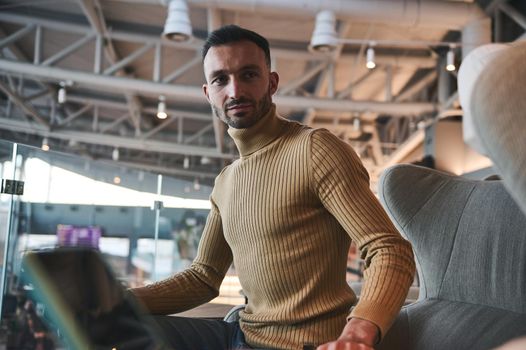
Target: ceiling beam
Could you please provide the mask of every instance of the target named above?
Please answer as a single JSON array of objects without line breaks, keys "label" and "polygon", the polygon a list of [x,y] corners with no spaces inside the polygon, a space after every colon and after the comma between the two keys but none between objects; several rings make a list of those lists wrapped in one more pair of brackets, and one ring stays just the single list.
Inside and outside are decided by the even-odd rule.
[{"label": "ceiling beam", "polygon": [[[85,104],[92,104],[97,106],[111,109],[122,110],[128,110],[124,102],[121,102],[112,100],[90,96],[83,96],[79,94],[68,94],[68,101],[80,103]],[[182,117],[186,119],[189,119],[207,122],[211,121],[212,117],[210,113],[203,113],[178,109],[174,109],[169,107],[166,110],[168,115],[177,115]],[[157,111],[157,107],[149,107],[145,106],[147,107],[143,107],[143,111],[154,115]]]},{"label": "ceiling beam", "polygon": [[198,156],[205,156],[214,158],[229,159],[237,158],[237,155],[222,153],[217,152],[216,148],[188,145],[181,143],[147,140],[136,138],[132,138],[88,132],[81,132],[69,130],[50,130],[44,125],[27,121],[23,121],[5,118],[0,118],[0,129],[36,135],[70,141],[71,140],[84,143],[114,147],[126,148],[152,152]]},{"label": "ceiling beam", "polygon": [[89,33],[85,35],[85,36],[74,42],[71,45],[67,46],[58,52],[54,54],[43,62],[41,64],[45,66],[51,66],[63,59],[83,46],[90,41],[96,38],[96,33]]},{"label": "ceiling beam", "polygon": [[67,124],[80,116],[91,108],[92,108],[92,105],[91,104],[87,104],[85,105],[76,111],[70,114],[63,120],[59,122],[59,127],[63,126]]},{"label": "ceiling beam", "polygon": [[380,71],[377,69],[368,69],[364,74],[348,84],[349,85],[337,93],[336,98],[339,99],[343,99],[351,95],[352,91],[355,89],[364,82],[372,75]]},{"label": "ceiling beam", "polygon": [[149,138],[162,130],[171,124],[176,121],[177,117],[172,115],[169,118],[163,121],[158,125],[142,135],[141,138],[145,139]]},{"label": "ceiling beam", "polygon": [[[80,35],[84,35],[94,29],[89,26],[72,22],[59,21],[15,12],[6,11],[0,13],[0,22],[13,23],[23,25],[27,23],[32,23],[46,28],[58,30]],[[118,40],[139,43],[152,43],[164,46],[174,47],[178,49],[194,51],[199,54],[202,47],[202,41],[197,39],[184,43],[162,40],[160,36],[129,31],[112,28],[112,32],[107,32],[107,38],[114,40]],[[377,53],[375,57],[377,64],[391,64],[394,66],[410,66],[422,68],[430,68],[436,66],[436,58],[429,56],[410,56],[410,51],[405,53],[403,57],[394,55]],[[276,47],[271,47],[271,54],[273,58],[286,59],[298,61],[325,61],[331,59],[326,54],[317,52],[311,52],[307,50],[307,42],[304,50],[287,49]],[[344,64],[351,64],[354,60],[354,53],[343,53],[338,60]]]},{"label": "ceiling beam", "polygon": [[[0,71],[18,74],[31,78],[40,78],[52,81],[70,80],[79,85],[84,85],[112,93],[116,91],[140,94],[155,97],[161,95],[179,98],[191,102],[208,104],[202,93],[202,87],[159,83],[151,81],[121,77],[105,76],[53,67],[44,67],[31,64],[0,59]],[[417,115],[435,112],[437,107],[434,103],[420,102],[388,102],[340,100],[325,98],[290,96],[282,96],[276,95],[274,99],[278,106],[300,109],[316,108],[324,110],[364,112],[368,111],[393,115]]]},{"label": "ceiling beam", "polygon": [[34,24],[27,24],[26,26],[4,38],[3,37],[0,41],[0,50],[9,45],[13,43],[34,30],[35,26]]},{"label": "ceiling beam", "polygon": [[[99,36],[105,38],[104,52],[107,59],[112,65],[104,74],[116,72],[120,76],[124,76],[127,74],[121,69],[128,63],[128,59],[121,60],[115,49],[107,28],[102,9],[98,0],[78,0],[80,5],[93,28]],[[140,123],[142,104],[138,97],[134,93],[124,92],[129,110],[129,116],[135,128],[136,135],[140,135],[141,133]],[[139,56],[156,44],[149,42],[141,49],[136,52]],[[132,53],[130,61],[136,58]]]},{"label": "ceiling beam", "polygon": [[432,70],[423,77],[418,81],[395,96],[395,101],[403,101],[411,98],[417,93],[421,91],[435,81],[437,77],[437,73],[436,70]]},{"label": "ceiling beam", "polygon": [[162,80],[163,83],[169,83],[176,80],[184,74],[189,70],[195,66],[201,63],[201,56],[200,54],[196,54],[196,56],[192,59],[188,61],[164,77]]},{"label": "ceiling beam", "polygon": [[325,61],[318,63],[313,67],[304,72],[297,78],[291,81],[286,85],[278,89],[278,94],[282,95],[286,95],[292,92],[300,87],[316,75],[323,70],[327,68],[329,62]]},{"label": "ceiling beam", "polygon": [[35,120],[47,130],[49,130],[50,126],[49,122],[39,115],[39,114],[33,107],[29,105],[24,102],[22,97],[21,97],[10,89],[8,85],[0,81],[0,90],[4,92],[17,106],[21,108],[24,113],[30,116]]}]

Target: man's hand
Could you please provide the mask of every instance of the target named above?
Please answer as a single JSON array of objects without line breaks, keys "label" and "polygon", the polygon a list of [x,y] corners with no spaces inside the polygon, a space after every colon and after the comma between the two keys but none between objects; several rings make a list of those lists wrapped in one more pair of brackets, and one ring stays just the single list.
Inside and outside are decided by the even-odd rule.
[{"label": "man's hand", "polygon": [[379,328],[373,323],[366,320],[355,318],[351,318],[344,328],[339,338],[335,341],[320,345],[316,350],[373,350],[376,343],[379,337]]}]

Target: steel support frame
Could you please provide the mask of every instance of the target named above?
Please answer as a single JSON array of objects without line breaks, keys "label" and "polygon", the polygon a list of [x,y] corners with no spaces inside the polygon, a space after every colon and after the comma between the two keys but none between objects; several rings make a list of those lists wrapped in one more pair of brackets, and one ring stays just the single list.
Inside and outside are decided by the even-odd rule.
[{"label": "steel support frame", "polygon": [[[189,69],[199,62],[197,55],[194,60],[175,70],[163,78],[159,69],[160,65],[160,51],[165,43],[156,38],[156,41],[148,46],[144,46],[141,50],[145,50],[138,55],[137,51],[115,63],[112,67],[106,69],[105,73],[110,74],[123,67],[141,54],[155,46],[159,53],[155,55],[157,57],[154,63],[154,77],[152,77],[153,82],[157,82],[161,81],[165,83],[175,80]],[[350,108],[363,111],[378,108],[380,112],[387,112],[395,110],[395,115],[400,104],[385,104],[383,109],[381,103],[377,103],[372,101],[364,101],[360,102],[352,101],[347,101],[348,102],[343,108],[343,103],[341,107],[335,108],[336,111],[346,110]],[[94,36],[90,34],[76,43],[77,48],[83,45],[83,41],[93,40],[93,38],[96,38],[97,42],[101,44],[103,36],[107,38],[114,37],[126,38],[131,41],[140,42],[144,42],[146,39],[150,41],[151,37],[143,35],[137,35],[133,33],[124,33],[114,32],[110,33],[106,31]],[[408,108],[407,110],[399,111],[401,116],[408,114],[428,113],[437,108],[432,104],[406,104]],[[299,56],[289,50],[277,50],[277,56],[287,57],[285,56],[293,54],[295,59],[300,58],[314,60],[315,63],[318,58],[321,65],[326,64],[326,57],[308,53],[302,56]],[[293,106],[297,103],[301,106],[306,105],[307,101],[313,101],[308,99],[294,98],[287,98],[283,96],[276,96],[277,100],[282,102],[286,105]],[[322,109],[327,109],[331,110],[334,107],[330,104],[332,99],[319,99],[319,100],[315,108]],[[95,58],[95,67],[94,71],[100,74],[102,64],[101,63],[101,59],[97,60],[100,55],[100,51],[97,57],[97,50],[94,54]],[[191,45],[183,44],[175,44],[175,46],[184,49],[195,50],[200,47],[200,43]],[[59,26],[62,24],[52,23],[48,23],[44,20],[40,22],[37,21],[37,27],[41,34],[42,26],[49,25],[53,27]],[[78,25],[68,24],[64,25],[69,28],[75,28],[80,34],[81,30],[84,34],[87,27]],[[137,120],[133,120],[134,124],[140,135],[140,129]],[[36,56],[37,50],[35,50],[34,62],[39,64],[40,58]],[[55,57],[54,59],[62,59],[66,54],[65,50],[61,55]],[[423,109],[419,111],[411,110],[409,106],[421,108]],[[194,90],[191,97],[192,98],[197,100],[197,95]],[[156,131],[152,132],[149,130],[147,137],[149,137],[156,133]],[[104,85],[102,80],[94,86],[100,86]],[[134,116],[133,108],[130,108],[131,111],[130,116]],[[46,79],[53,79],[52,76],[42,77]],[[82,2],[90,3],[94,1],[84,0]],[[300,87],[304,82],[300,81],[297,87]],[[131,94],[138,92],[136,91],[126,91]],[[41,43],[40,37],[35,44],[35,46],[37,42]],[[199,96],[201,99],[201,92],[199,88]],[[49,59],[43,63],[50,63]],[[218,145],[218,150],[220,150],[222,146]],[[434,63],[434,59],[431,59],[430,62]],[[329,86],[328,91],[333,91]],[[2,19],[2,15],[0,13],[0,20]],[[0,69],[2,66],[2,62],[0,62]],[[319,87],[323,86],[323,82]],[[173,44],[169,44],[168,45],[173,46]],[[330,77],[328,81],[330,84]],[[175,96],[181,96],[176,94],[175,94]],[[129,105],[133,103],[128,102]],[[74,51],[70,48],[71,52]],[[216,135],[219,133],[217,130]],[[342,97],[341,95],[337,97]]]}]

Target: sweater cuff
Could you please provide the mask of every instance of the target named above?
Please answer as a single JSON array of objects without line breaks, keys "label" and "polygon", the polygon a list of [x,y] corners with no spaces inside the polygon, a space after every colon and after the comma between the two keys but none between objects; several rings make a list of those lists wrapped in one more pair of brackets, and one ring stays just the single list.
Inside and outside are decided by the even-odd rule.
[{"label": "sweater cuff", "polygon": [[380,330],[379,341],[383,338],[389,329],[392,325],[399,311],[395,310],[391,310],[390,313],[388,306],[371,301],[362,300],[353,308],[351,312],[347,318],[347,322],[351,318],[357,318],[366,320],[371,322],[375,324]]}]

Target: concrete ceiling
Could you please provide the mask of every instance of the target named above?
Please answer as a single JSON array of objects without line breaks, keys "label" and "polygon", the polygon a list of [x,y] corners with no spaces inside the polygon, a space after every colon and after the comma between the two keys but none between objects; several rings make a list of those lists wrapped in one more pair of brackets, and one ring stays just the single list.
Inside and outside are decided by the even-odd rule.
[{"label": "concrete ceiling", "polygon": [[[450,45],[454,47],[458,65],[462,56],[475,46],[492,41],[512,41],[524,33],[525,8],[520,1],[355,1],[276,1],[272,0],[236,1],[188,0],[194,38],[189,43],[173,43],[161,38],[167,11],[166,3],[159,0],[80,0],[0,1],[0,138],[40,147],[43,138],[48,137],[52,149],[80,155],[90,159],[111,160],[114,148],[119,148],[119,165],[162,173],[192,181],[196,178],[210,185],[220,169],[237,157],[237,151],[222,126],[214,120],[201,90],[203,78],[199,48],[208,31],[223,24],[234,23],[256,31],[267,37],[271,43],[272,65],[280,74],[280,88],[275,97],[281,114],[315,127],[326,127],[353,145],[360,154],[374,181],[381,170],[413,150],[421,126],[433,121],[441,114],[459,108],[456,99],[456,73],[445,71],[445,57]],[[308,51],[308,46],[314,27],[316,13],[323,9],[335,10],[340,45],[335,52],[325,54]],[[365,51],[370,43],[375,43],[377,68],[370,70],[365,67]],[[165,95],[169,118],[163,121],[155,117],[159,95]],[[57,92],[62,84],[67,87],[66,103],[57,104]]]}]

